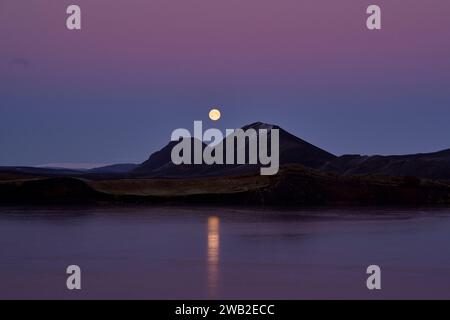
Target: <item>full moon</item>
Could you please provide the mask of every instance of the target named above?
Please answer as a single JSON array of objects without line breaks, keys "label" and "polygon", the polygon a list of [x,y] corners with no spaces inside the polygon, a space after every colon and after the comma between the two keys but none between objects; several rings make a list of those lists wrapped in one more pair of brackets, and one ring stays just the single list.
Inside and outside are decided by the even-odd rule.
[{"label": "full moon", "polygon": [[209,113],[209,118],[214,121],[216,121],[220,119],[221,117],[221,112],[217,109],[213,108],[215,109],[211,109]]}]

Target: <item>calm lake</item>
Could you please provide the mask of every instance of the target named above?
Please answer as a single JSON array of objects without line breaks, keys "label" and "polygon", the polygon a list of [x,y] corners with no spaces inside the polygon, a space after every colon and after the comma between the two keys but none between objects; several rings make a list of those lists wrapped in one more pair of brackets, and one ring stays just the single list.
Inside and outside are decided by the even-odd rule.
[{"label": "calm lake", "polygon": [[[450,298],[450,209],[373,209],[369,208],[281,210],[205,207],[198,208],[158,207],[23,208],[4,208],[0,209],[0,299],[30,298],[35,299],[59,298],[64,299],[96,298],[119,299],[330,299],[354,298],[361,299]],[[80,265],[82,272],[82,291],[69,291],[66,287],[66,268],[70,265]],[[369,291],[366,286],[366,270],[369,265],[380,265],[382,272],[382,291]]]}]

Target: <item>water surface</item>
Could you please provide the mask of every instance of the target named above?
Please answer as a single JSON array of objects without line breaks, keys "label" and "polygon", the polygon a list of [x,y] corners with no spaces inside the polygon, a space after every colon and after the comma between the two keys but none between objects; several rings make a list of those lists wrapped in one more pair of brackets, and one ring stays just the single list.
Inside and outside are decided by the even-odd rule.
[{"label": "water surface", "polygon": [[[372,209],[364,208],[342,209],[269,210],[246,208],[108,207],[94,208],[0,208],[0,298],[63,299],[95,298],[130,299],[332,299],[356,298],[361,299],[450,298],[450,209]],[[75,264],[82,268],[82,291],[68,291],[66,287],[66,267]],[[382,290],[374,292],[366,288],[366,268],[374,263],[382,268]]]}]

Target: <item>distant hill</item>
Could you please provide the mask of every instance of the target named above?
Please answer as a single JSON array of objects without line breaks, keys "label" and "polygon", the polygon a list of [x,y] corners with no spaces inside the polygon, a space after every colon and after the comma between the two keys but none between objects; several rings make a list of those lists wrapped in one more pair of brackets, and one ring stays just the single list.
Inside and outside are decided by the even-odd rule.
[{"label": "distant hill", "polygon": [[125,173],[129,172],[137,167],[139,165],[127,163],[125,164],[118,164],[106,166],[101,167],[88,170],[89,173],[100,174],[104,174],[111,173],[116,174]]},{"label": "distant hill", "polygon": [[72,169],[56,168],[34,167],[22,167],[4,166],[0,166],[0,173],[8,173],[20,175],[25,175],[48,176],[71,175],[80,175],[84,173],[84,171]]},{"label": "distant hill", "polygon": [[407,155],[383,156],[377,156],[346,155],[337,158],[324,165],[321,169],[322,171],[331,172],[348,175],[360,175],[373,174],[391,176],[408,176],[424,178],[436,180],[450,180],[450,149],[433,153],[427,153]]}]

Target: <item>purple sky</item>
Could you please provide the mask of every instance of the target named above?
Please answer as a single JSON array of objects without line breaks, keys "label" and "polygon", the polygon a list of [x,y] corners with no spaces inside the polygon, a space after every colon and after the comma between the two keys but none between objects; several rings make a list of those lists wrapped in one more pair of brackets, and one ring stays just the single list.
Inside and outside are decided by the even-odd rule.
[{"label": "purple sky", "polygon": [[[0,0],[0,165],[33,165],[64,162],[103,163],[144,161],[149,154],[167,143],[172,130],[179,127],[192,128],[193,120],[205,120],[207,125],[234,128],[256,121],[275,123],[310,142],[337,154],[352,153],[375,154],[426,152],[450,147],[450,0],[371,1],[359,0],[86,0]],[[82,7],[83,29],[80,33],[65,29],[66,7],[74,2]],[[365,28],[365,10],[370,3],[382,6],[383,30],[374,32]],[[206,120],[211,106],[220,106],[224,118],[215,125]]]}]

